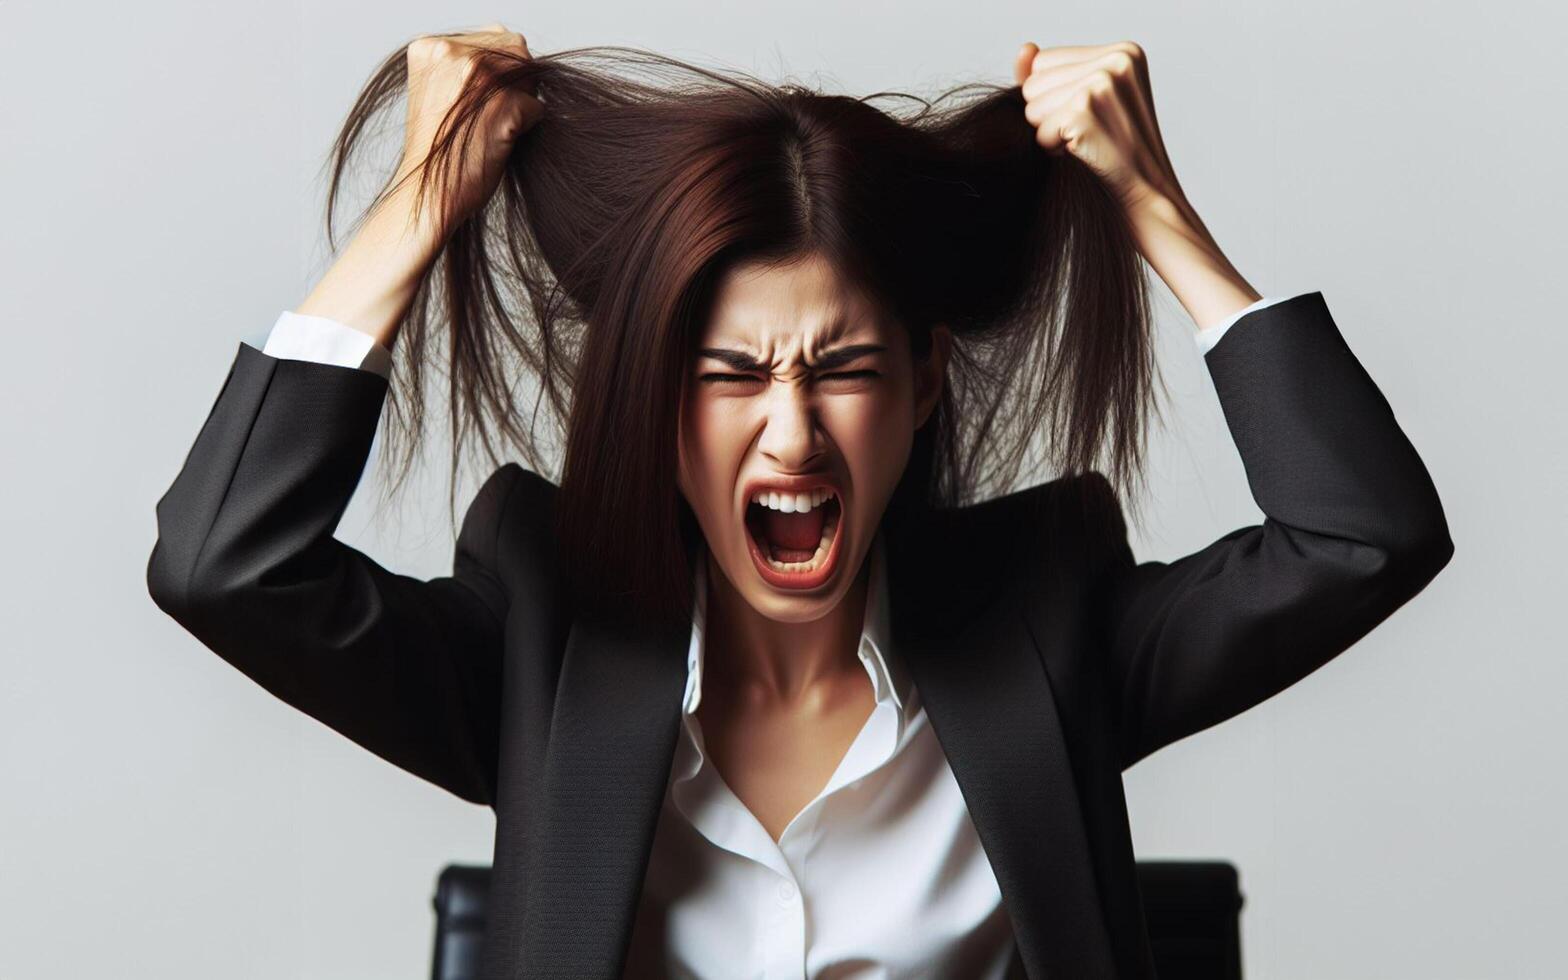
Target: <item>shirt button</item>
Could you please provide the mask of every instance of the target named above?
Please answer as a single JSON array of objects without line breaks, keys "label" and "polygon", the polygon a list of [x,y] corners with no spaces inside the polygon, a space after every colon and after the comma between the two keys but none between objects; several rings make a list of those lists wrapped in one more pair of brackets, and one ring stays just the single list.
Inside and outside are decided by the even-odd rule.
[{"label": "shirt button", "polygon": [[777,893],[781,902],[787,904],[793,900],[796,894],[796,887],[792,882],[785,880],[778,883]]}]

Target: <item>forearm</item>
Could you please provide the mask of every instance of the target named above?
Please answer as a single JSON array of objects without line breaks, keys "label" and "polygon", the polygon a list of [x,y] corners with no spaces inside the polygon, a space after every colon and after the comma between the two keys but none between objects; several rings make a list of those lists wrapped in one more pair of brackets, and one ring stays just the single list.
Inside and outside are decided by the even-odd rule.
[{"label": "forearm", "polygon": [[1129,219],[1139,247],[1145,259],[1171,290],[1200,330],[1211,327],[1261,298],[1223,254],[1195,211],[1180,193],[1165,195],[1151,195],[1129,212]]},{"label": "forearm", "polygon": [[366,333],[390,351],[400,323],[407,312],[431,263],[439,252],[439,243],[428,218],[413,219],[412,188],[407,184],[404,189],[389,197],[372,213],[295,312],[329,318]]},{"label": "forearm", "polygon": [[1110,649],[1105,661],[1120,686],[1124,768],[1163,745],[1243,711],[1293,684],[1343,651],[1419,592],[1449,562],[1454,550],[1444,511],[1429,472],[1376,385],[1349,347],[1317,290],[1254,312],[1204,355],[1255,501],[1266,517],[1262,523],[1232,530],[1201,550],[1175,560],[1135,562],[1117,498],[1101,476],[1103,548],[1090,572]]},{"label": "forearm", "polygon": [[153,602],[211,650],[274,695],[398,766],[473,802],[493,803],[503,631],[509,600],[496,552],[508,498],[525,473],[513,463],[499,468],[480,488],[464,519],[454,550],[452,574],[425,580],[394,572],[335,537],[335,530],[363,474],[387,389],[387,381],[374,373],[268,356],[240,342],[234,363],[171,487],[156,501],[156,537],[145,576]]}]

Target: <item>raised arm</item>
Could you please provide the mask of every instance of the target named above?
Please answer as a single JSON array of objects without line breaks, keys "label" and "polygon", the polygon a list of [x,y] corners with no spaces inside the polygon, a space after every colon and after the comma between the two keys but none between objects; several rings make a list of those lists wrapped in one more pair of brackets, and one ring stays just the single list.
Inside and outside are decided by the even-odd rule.
[{"label": "raised arm", "polygon": [[[514,496],[534,515],[546,513],[551,484],[511,463],[496,470],[476,493],[457,539],[451,575],[425,581],[389,571],[332,536],[362,474],[387,390],[386,368],[399,326],[449,233],[493,195],[513,142],[544,110],[531,91],[511,90],[486,104],[438,186],[451,196],[420,206],[417,190],[445,116],[492,54],[527,58],[524,38],[497,23],[472,34],[418,38],[408,46],[408,115],[403,154],[391,191],[379,199],[359,231],[296,312],[283,315],[264,353],[244,343],[174,483],[157,504],[158,537],[146,569],[152,599],[206,645],[270,692],[395,764],[475,803],[495,803],[504,626],[509,604],[496,546],[509,529]],[[336,333],[318,343],[299,332],[305,324]]]},{"label": "raised arm", "polygon": [[1255,499],[1265,515],[1264,523],[1234,530],[1205,548],[1173,562],[1134,562],[1119,505],[1104,477],[1092,474],[1101,516],[1093,592],[1120,701],[1121,758],[1124,769],[1164,745],[1244,711],[1294,683],[1343,651],[1416,594],[1447,564],[1454,550],[1441,504],[1427,471],[1379,390],[1349,349],[1318,291],[1247,313],[1204,356]]},{"label": "raised arm", "polygon": [[501,467],[484,482],[467,511],[455,547],[452,575],[426,581],[394,573],[332,536],[363,471],[386,391],[386,380],[366,370],[271,357],[243,344],[180,472],[156,506],[158,537],[147,566],[148,589],[155,602],[209,648],[270,692],[398,766],[477,804],[494,802],[502,641],[508,602],[496,563],[496,542],[507,531],[508,500],[529,475],[514,463]]},{"label": "raised arm", "polygon": [[1118,695],[1123,768],[1173,741],[1241,712],[1295,682],[1348,647],[1423,588],[1449,560],[1454,547],[1429,473],[1395,421],[1391,409],[1342,338],[1319,291],[1265,303],[1222,252],[1181,189],[1156,123],[1147,59],[1140,45],[1123,42],[1044,49],[1026,43],[1014,63],[1029,122],[1048,153],[1070,154],[1095,173],[1120,203],[1140,252],[1190,315],[1265,523],[1235,530],[1202,550],[1172,563],[1133,561],[1118,501],[1104,477],[1093,473],[1084,485],[1097,505],[1088,575],[1109,652],[1106,667]]}]

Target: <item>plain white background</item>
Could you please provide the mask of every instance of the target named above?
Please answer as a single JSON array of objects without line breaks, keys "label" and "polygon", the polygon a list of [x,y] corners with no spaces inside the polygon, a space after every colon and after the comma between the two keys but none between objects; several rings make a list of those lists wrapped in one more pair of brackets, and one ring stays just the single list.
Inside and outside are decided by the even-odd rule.
[{"label": "plain white background", "polygon": [[[446,862],[490,860],[493,816],[399,771],[259,690],[161,613],[145,593],[156,501],[174,477],[242,339],[259,346],[278,311],[298,303],[324,267],[319,166],[357,90],[379,60],[418,34],[505,20],[542,52],[601,42],[634,45],[857,93],[893,88],[928,93],[974,77],[1007,83],[1017,46],[1139,41],[1148,51],[1163,134],[1187,193],[1234,263],[1265,296],[1321,289],[1338,324],[1427,463],[1447,509],[1457,556],[1429,588],[1349,652],[1274,700],[1143,761],[1125,775],[1139,856],[1225,857],[1242,870],[1246,975],[1261,979],[1562,977],[1568,762],[1559,710],[1568,670],[1562,626],[1564,363],[1568,350],[1555,284],[1562,257],[1560,12],[1553,6],[1364,3],[1130,4],[610,3],[58,4],[0,2],[0,223],[5,561],[0,581],[0,976],[38,978],[414,978],[429,975],[434,877]],[[1156,442],[1151,519],[1135,540],[1140,557],[1171,559],[1259,519],[1184,312],[1158,281],[1171,409]],[[392,568],[429,577],[450,570],[452,533],[437,471],[428,471],[394,521],[370,513],[373,466],[338,534]]]}]

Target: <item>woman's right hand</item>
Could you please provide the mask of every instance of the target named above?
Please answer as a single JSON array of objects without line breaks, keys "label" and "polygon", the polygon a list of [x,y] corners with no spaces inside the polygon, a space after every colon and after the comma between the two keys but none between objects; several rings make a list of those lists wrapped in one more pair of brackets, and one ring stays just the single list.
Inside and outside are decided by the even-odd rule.
[{"label": "woman's right hand", "polygon": [[[484,53],[491,50],[529,57],[525,37],[495,22],[468,34],[421,36],[407,45],[407,114],[403,155],[394,180],[409,178],[400,188],[401,200],[411,206],[414,200],[413,191],[447,113],[458,100],[473,77],[507,63],[501,60],[485,61]],[[466,140],[454,142],[454,173],[435,175],[447,179],[442,201],[450,218],[445,229],[455,227],[484,205],[496,189],[517,137],[537,122],[545,110],[534,84],[501,91],[484,106]],[[431,186],[432,192],[444,190],[439,182]],[[436,232],[444,240],[445,231]]]},{"label": "woman's right hand", "polygon": [[[528,54],[524,38],[496,23],[470,34],[422,37],[408,44],[408,113],[403,154],[389,194],[374,206],[366,221],[295,312],[329,318],[367,333],[384,348],[391,349],[400,325],[430,265],[441,250],[450,231],[483,205],[495,191],[516,138],[541,117],[545,108],[532,91],[507,89],[493,97],[480,113],[465,142],[454,142],[456,173],[433,175],[450,179],[431,184],[430,193],[443,195],[417,206],[419,180],[442,121],[476,72],[494,70],[478,58],[485,48]],[[450,220],[440,220],[445,207]]]}]

